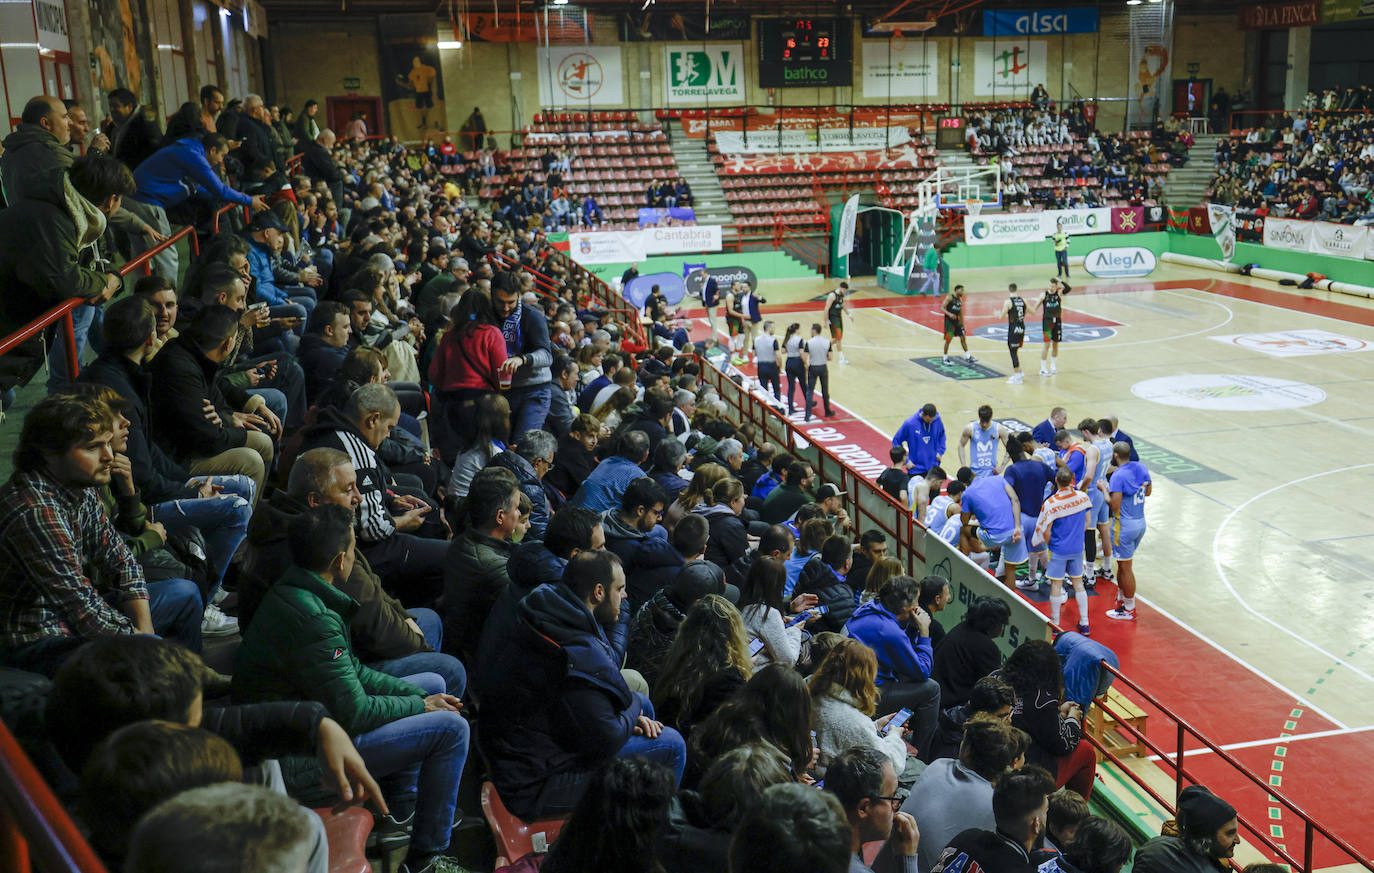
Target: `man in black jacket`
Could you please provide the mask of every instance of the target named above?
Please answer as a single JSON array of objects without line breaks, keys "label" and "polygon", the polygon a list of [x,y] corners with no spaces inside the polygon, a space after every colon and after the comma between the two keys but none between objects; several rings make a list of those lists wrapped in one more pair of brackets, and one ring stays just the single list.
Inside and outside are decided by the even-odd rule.
[{"label": "man in black jacket", "polygon": [[302,142],[301,170],[313,180],[326,182],[335,204],[343,206],[343,176],[332,156],[331,151],[336,141],[336,135],[328,128],[321,130],[316,140]]},{"label": "man in black jacket", "polygon": [[276,138],[270,126],[270,117],[261,97],[255,94],[249,94],[244,98],[237,125],[237,138],[243,143],[234,155],[247,168],[260,167],[267,164],[275,165]]},{"label": "man in black jacket", "polygon": [[[122,199],[136,190],[131,173],[112,158],[92,155],[75,162],[66,174],[58,170],[44,174],[41,180],[26,179],[23,198],[11,201],[8,208],[0,211],[0,336],[7,335],[37,318],[50,308],[72,297],[85,298],[93,307],[105,303],[122,287],[122,279],[101,260],[98,243],[109,217],[119,210]],[[0,392],[29,380],[43,363],[43,339],[37,336],[0,357]],[[82,322],[81,313],[73,313],[74,322]],[[87,327],[95,310],[88,308]]]},{"label": "man in black jacket", "polygon": [[1001,777],[994,788],[993,803],[996,832],[973,828],[960,832],[942,852],[931,873],[980,869],[989,873],[1032,873],[1038,868],[1031,860],[1031,853],[1044,830],[1048,809],[1048,797],[1055,789],[1054,780],[1044,771],[1036,767],[1028,767]]},{"label": "man in black jacket", "polygon": [[131,170],[136,169],[141,162],[162,146],[162,133],[156,121],[152,120],[153,112],[150,107],[140,107],[133,92],[125,88],[117,88],[108,94],[108,106],[115,125],[109,135],[111,143],[111,155],[122,162]]},{"label": "man in black jacket", "polygon": [[[230,387],[223,391],[217,378],[221,365],[231,352],[237,339],[238,313],[223,305],[205,305],[184,333],[165,345],[153,360],[152,419],[158,423],[154,433],[171,456],[186,465],[193,474],[244,474],[253,478],[259,496],[274,459],[274,437],[281,433],[281,424],[262,398]],[[215,417],[208,417],[207,404],[214,409]]]},{"label": "man in black jacket", "polygon": [[324,301],[312,312],[297,352],[297,360],[304,371],[306,400],[310,404],[315,404],[334,379],[347,356],[351,337],[352,319],[348,307],[335,301]]}]

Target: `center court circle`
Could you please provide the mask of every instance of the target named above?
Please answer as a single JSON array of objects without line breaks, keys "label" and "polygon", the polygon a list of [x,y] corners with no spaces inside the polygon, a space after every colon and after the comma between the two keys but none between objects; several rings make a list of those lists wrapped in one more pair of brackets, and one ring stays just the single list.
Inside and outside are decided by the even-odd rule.
[{"label": "center court circle", "polygon": [[1315,386],[1290,380],[1260,376],[1229,374],[1183,374],[1141,381],[1132,386],[1132,394],[1146,400],[1168,406],[1225,411],[1263,411],[1298,408],[1318,404],[1326,399],[1326,392]]}]

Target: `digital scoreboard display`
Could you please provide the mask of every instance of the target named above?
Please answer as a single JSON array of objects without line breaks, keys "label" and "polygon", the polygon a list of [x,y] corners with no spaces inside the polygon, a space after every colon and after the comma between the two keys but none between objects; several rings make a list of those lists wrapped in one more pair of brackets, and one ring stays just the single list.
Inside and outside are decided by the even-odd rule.
[{"label": "digital scoreboard display", "polygon": [[965,119],[961,116],[947,116],[938,118],[936,134],[936,148],[953,148],[962,147],[965,142]]},{"label": "digital scoreboard display", "polygon": [[851,86],[853,80],[852,23],[849,19],[794,17],[792,18],[759,20],[760,86],[765,88]]}]

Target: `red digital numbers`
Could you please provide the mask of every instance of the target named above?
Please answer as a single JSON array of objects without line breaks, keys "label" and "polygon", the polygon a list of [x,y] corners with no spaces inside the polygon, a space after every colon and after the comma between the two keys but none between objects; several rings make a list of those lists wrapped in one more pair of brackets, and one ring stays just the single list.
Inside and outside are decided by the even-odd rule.
[{"label": "red digital numbers", "polygon": [[817,38],[816,43],[817,47],[824,49],[829,47],[831,42],[830,38],[822,36]]},{"label": "red digital numbers", "polygon": [[955,129],[963,127],[963,122],[962,118],[956,117],[951,117],[938,120],[940,128]]}]

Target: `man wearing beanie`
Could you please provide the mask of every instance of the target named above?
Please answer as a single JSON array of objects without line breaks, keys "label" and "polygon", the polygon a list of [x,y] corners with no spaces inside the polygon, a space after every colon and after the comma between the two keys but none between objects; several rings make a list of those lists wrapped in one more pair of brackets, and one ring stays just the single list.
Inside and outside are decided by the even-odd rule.
[{"label": "man wearing beanie", "polygon": [[1137,873],[1215,873],[1228,869],[1227,864],[1240,840],[1235,809],[1201,785],[1186,787],[1179,796],[1177,818],[1178,836],[1161,836],[1152,839],[1136,853],[1133,869]]}]

